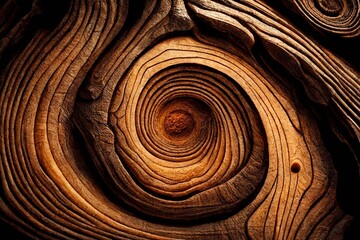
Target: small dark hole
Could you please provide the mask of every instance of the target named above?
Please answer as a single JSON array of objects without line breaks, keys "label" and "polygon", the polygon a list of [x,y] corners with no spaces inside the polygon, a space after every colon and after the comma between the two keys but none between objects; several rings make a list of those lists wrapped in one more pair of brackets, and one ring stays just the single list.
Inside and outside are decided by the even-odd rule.
[{"label": "small dark hole", "polygon": [[291,166],[291,171],[294,173],[298,173],[300,171],[301,167],[299,162],[293,162]]}]

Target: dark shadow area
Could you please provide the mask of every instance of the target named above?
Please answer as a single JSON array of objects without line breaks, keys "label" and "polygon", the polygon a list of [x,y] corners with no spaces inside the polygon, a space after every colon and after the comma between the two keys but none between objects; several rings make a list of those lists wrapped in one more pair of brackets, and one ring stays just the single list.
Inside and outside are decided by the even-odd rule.
[{"label": "dark shadow area", "polygon": [[8,224],[4,222],[0,222],[0,228],[1,236],[1,240],[30,240],[33,239],[23,234],[9,224]]},{"label": "dark shadow area", "polygon": [[[326,124],[319,123],[319,127],[322,137],[322,139],[326,147],[330,154],[337,172],[337,199],[344,212],[354,217],[354,220],[345,233],[344,239],[349,240],[360,239],[360,183],[359,170],[354,155],[347,145],[339,140],[334,134],[333,132],[326,128]],[[358,146],[355,150],[356,151],[360,150],[360,146]],[[355,152],[355,156],[359,156],[358,152]],[[338,129],[341,129],[340,125]]]},{"label": "dark shadow area", "polygon": [[[29,43],[38,31],[42,29],[53,29],[60,23],[70,6],[70,0],[47,1],[47,0],[32,1],[28,0],[21,2],[9,0],[5,3],[9,3],[7,8],[11,13],[6,12],[2,13],[10,16],[3,16],[4,19],[0,19],[0,70],[4,69],[13,59],[27,47]],[[2,85],[0,81],[0,90]]]}]

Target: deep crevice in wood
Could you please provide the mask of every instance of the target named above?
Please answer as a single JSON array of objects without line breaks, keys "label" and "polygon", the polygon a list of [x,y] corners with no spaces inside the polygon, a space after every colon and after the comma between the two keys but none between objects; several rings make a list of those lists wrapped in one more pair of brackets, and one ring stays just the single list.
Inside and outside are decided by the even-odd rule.
[{"label": "deep crevice in wood", "polygon": [[[27,1],[23,6],[13,0],[0,3],[0,12],[9,17],[1,19],[0,70],[0,162],[2,187],[8,184],[11,189],[1,188],[1,220],[6,228],[9,220],[20,231],[12,230],[13,237],[22,237],[21,231],[34,238],[68,238],[154,239],[169,238],[202,239],[206,237],[233,238],[270,238],[283,239],[321,237],[350,239],[360,235],[358,227],[360,215],[358,191],[360,187],[359,166],[359,100],[356,94],[360,69],[353,50],[359,38],[350,26],[344,31],[329,31],[327,26],[314,27],[309,19],[301,15],[291,2],[275,3],[271,2],[206,0],[110,1]],[[36,34],[52,36],[50,40],[42,41],[31,51],[30,43]],[[4,4],[19,6],[11,13]],[[73,22],[60,22],[68,13]],[[338,12],[324,9],[324,17]],[[192,100],[205,103],[192,105]]]}]

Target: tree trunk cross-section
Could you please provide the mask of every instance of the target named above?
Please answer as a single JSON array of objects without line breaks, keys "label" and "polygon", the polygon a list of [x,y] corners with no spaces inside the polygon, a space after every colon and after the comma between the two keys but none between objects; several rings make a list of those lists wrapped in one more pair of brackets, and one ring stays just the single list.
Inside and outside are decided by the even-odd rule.
[{"label": "tree trunk cross-section", "polygon": [[44,0],[19,2],[14,0],[0,1],[0,177],[1,181],[0,216],[3,231],[10,231],[10,238],[33,239],[359,239],[360,141],[360,68],[353,52],[360,43],[360,9],[358,0],[298,0],[273,2],[264,0],[163,0],[135,1],[119,0],[97,1],[82,0],[54,1],[50,4]]}]

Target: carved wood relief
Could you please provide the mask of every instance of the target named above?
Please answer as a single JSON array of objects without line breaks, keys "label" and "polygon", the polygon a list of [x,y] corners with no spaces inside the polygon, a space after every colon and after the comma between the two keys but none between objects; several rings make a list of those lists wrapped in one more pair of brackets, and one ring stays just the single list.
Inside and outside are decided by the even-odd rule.
[{"label": "carved wood relief", "polygon": [[10,229],[13,237],[35,239],[353,239],[359,237],[359,150],[360,128],[359,67],[356,50],[360,37],[360,9],[358,0],[271,1],[227,0],[162,0],[140,1],[115,0],[101,1],[76,0],[72,1],[25,1],[5,0],[0,3],[0,168],[1,186],[0,215],[4,231]]}]

